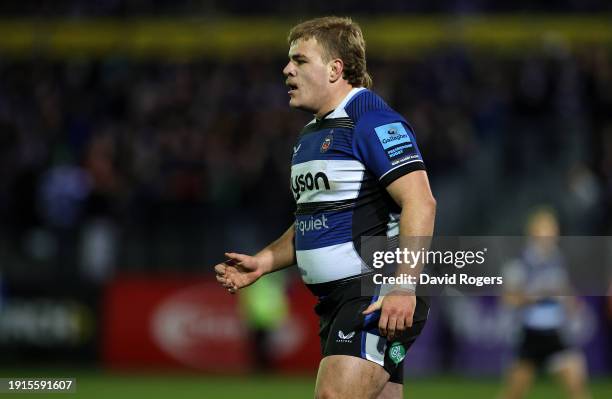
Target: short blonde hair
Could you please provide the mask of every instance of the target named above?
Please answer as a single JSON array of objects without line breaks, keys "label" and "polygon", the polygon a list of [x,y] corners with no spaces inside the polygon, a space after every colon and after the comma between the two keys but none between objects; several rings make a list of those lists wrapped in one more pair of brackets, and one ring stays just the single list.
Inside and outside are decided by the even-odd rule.
[{"label": "short blonde hair", "polygon": [[[559,233],[559,223],[556,211],[553,207],[546,205],[540,205],[530,211],[527,217],[526,229],[527,234],[533,236],[551,236],[549,235],[557,236]],[[543,231],[547,234],[542,234]]]},{"label": "short blonde hair", "polygon": [[343,77],[354,87],[363,87],[370,88],[372,84],[372,79],[366,69],[366,63],[365,42],[361,29],[357,23],[353,22],[351,18],[329,16],[309,20],[294,26],[290,31],[288,38],[289,45],[300,39],[307,40],[313,37],[322,46],[325,52],[325,62],[335,58],[340,58],[344,63]]}]

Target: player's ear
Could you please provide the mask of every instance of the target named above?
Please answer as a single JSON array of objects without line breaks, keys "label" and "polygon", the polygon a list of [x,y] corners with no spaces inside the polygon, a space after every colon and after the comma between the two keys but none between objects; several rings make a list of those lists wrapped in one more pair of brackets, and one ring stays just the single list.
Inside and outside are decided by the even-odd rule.
[{"label": "player's ear", "polygon": [[335,82],[339,79],[341,79],[343,75],[343,69],[344,65],[342,60],[340,59],[334,59],[330,61],[329,74],[329,76],[330,82],[334,83]]}]

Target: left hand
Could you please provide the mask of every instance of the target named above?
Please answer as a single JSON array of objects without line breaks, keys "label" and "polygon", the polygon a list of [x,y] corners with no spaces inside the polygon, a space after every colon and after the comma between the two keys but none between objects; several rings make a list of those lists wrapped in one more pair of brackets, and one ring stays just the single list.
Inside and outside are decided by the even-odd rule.
[{"label": "left hand", "polygon": [[385,336],[389,340],[399,337],[406,329],[412,326],[414,313],[416,305],[416,297],[414,293],[405,291],[396,290],[391,292],[385,296],[380,297],[377,301],[371,304],[363,313],[365,315],[381,310],[379,325],[381,336]]}]

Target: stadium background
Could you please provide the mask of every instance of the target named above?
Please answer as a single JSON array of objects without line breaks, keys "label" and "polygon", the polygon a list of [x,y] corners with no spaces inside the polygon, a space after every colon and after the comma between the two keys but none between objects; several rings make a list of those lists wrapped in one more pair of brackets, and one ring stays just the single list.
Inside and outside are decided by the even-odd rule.
[{"label": "stadium background", "polygon": [[[281,71],[286,61],[288,28],[307,17],[332,13],[352,16],[364,27],[374,88],[414,125],[438,202],[437,235],[519,235],[531,207],[548,203],[558,210],[564,235],[610,235],[612,231],[612,34],[610,5],[606,1],[515,2],[459,1],[322,2],[174,1],[47,1],[3,2],[0,8],[0,365],[3,376],[76,375],[82,397],[160,397],[179,393],[185,397],[310,397],[318,353],[311,299],[293,273],[286,273],[262,289],[265,295],[279,295],[278,301],[253,299],[262,303],[264,317],[213,285],[211,270],[227,249],[251,253],[273,239],[291,223],[293,207],[289,187],[289,155],[295,136],[310,116],[289,109]],[[409,354],[407,397],[492,397],[499,390],[500,374],[508,363],[515,324],[496,298],[457,298],[436,303],[428,329]],[[596,398],[612,391],[612,313],[606,297],[591,297],[575,333],[587,353]],[[270,328],[269,367],[257,363],[248,338],[252,326]],[[530,397],[554,397],[559,391],[545,380]],[[279,304],[272,312],[281,316],[266,321],[270,301]]]}]

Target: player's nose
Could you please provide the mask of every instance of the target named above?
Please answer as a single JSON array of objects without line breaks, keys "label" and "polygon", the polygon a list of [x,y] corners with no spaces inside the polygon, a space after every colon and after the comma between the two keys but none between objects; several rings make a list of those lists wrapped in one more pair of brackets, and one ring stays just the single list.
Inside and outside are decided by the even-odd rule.
[{"label": "player's nose", "polygon": [[283,75],[286,77],[290,76],[294,76],[294,71],[293,64],[290,62],[289,61],[285,67],[284,67],[283,71]]}]

